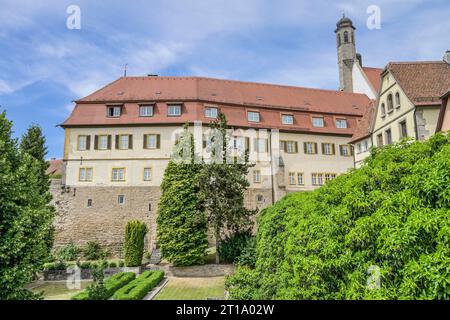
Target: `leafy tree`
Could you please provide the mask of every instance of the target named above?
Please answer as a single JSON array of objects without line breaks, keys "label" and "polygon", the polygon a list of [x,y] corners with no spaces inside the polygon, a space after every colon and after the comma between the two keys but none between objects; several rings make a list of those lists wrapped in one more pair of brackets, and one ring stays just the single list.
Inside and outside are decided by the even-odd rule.
[{"label": "leafy tree", "polygon": [[[210,138],[211,160],[208,164],[204,165],[200,177],[200,186],[201,184],[200,197],[205,205],[205,210],[209,225],[215,235],[217,253],[219,252],[220,240],[229,233],[234,233],[249,229],[252,224],[251,218],[256,212],[245,208],[244,203],[244,192],[249,186],[247,175],[250,167],[252,167],[248,160],[248,154],[240,161],[232,156],[229,139],[227,131],[228,127],[226,118],[224,114],[220,113],[217,120],[211,123],[210,127],[212,134]],[[216,262],[219,263],[219,254],[216,255]]]},{"label": "leafy tree", "polygon": [[45,158],[47,154],[46,140],[44,135],[40,126],[33,124],[22,137],[20,145],[20,151],[28,154],[38,161],[39,165],[39,170],[40,182],[42,189],[42,194],[51,199],[51,196],[48,192],[49,182],[49,178],[46,172],[49,165]]},{"label": "leafy tree", "polygon": [[189,133],[187,125],[175,146],[172,157],[165,171],[164,177],[161,186],[162,193],[159,205],[157,220],[157,229],[158,243],[164,258],[176,265],[187,265],[202,264],[208,244],[206,232],[207,230],[207,223],[204,211],[203,205],[198,195],[199,191],[198,178],[202,165],[195,161],[196,157],[193,136]]},{"label": "leafy tree", "polygon": [[104,263],[100,263],[100,264],[92,269],[93,283],[89,286],[88,286],[86,290],[88,295],[88,299],[91,300],[106,300],[109,298],[109,294],[107,289],[104,283]]},{"label": "leafy tree", "polygon": [[425,142],[407,141],[373,150],[362,168],[340,176],[319,189],[309,193],[302,192],[288,195],[273,206],[263,210],[258,222],[256,265],[254,269],[239,269],[236,275],[226,280],[232,298],[246,297],[255,299],[450,299],[450,147],[450,135],[437,134]]},{"label": "leafy tree", "polygon": [[125,239],[124,252],[125,264],[132,267],[141,266],[143,257],[144,249],[145,236],[148,231],[147,225],[143,222],[139,221],[128,221],[125,230]]},{"label": "leafy tree", "polygon": [[31,280],[35,273],[41,269],[48,258],[52,242],[52,223],[55,211],[49,204],[51,197],[47,189],[42,188],[42,163],[37,159],[26,152],[20,152],[16,140],[11,138],[12,132],[12,122],[7,120],[5,112],[0,114],[0,299],[27,299],[38,298],[38,296],[23,288]]}]

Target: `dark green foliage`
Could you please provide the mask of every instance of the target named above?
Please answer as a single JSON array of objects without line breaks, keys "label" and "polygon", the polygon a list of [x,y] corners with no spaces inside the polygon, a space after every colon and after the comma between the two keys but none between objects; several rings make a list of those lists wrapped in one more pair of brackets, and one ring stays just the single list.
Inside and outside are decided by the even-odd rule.
[{"label": "dark green foliage", "polygon": [[132,267],[141,266],[142,262],[144,247],[145,234],[147,233],[148,229],[145,223],[138,221],[129,221],[126,226],[125,231],[125,237],[124,250],[125,262],[126,266]]},{"label": "dark green foliage", "polygon": [[140,300],[150,291],[154,288],[160,283],[164,276],[164,272],[159,270],[154,271],[144,271],[141,275],[131,282],[117,291],[116,292],[113,297],[116,300]]},{"label": "dark green foliage", "polygon": [[[135,273],[131,272],[119,272],[106,279],[103,284],[105,285],[107,298],[111,297],[117,290],[121,288],[135,279]],[[71,297],[72,300],[89,300],[89,290],[85,290]]]},{"label": "dark green foliage", "polygon": [[85,259],[90,260],[96,260],[105,258],[106,252],[104,251],[99,243],[95,241],[88,241],[83,251],[83,255]]},{"label": "dark green foliage", "polygon": [[61,260],[68,261],[73,261],[77,259],[78,258],[81,251],[79,248],[72,243],[71,243],[67,245],[58,250],[57,254],[57,258]]},{"label": "dark green foliage", "polygon": [[[203,205],[198,197],[199,187],[198,182],[198,178],[201,168],[201,164],[194,163],[194,145],[192,135],[188,133],[186,126],[174,151],[174,158],[169,163],[165,171],[161,187],[162,192],[157,219],[157,227],[158,243],[163,257],[170,262],[176,265],[181,265],[185,266],[189,265],[202,264],[208,244],[206,232],[207,228],[206,218],[203,211]],[[187,149],[190,153],[185,161],[177,161],[176,158]]]},{"label": "dark green foliage", "polygon": [[[248,210],[244,205],[244,192],[250,186],[247,177],[249,169],[253,165],[248,162],[248,154],[246,151],[240,162],[232,157],[227,121],[224,114],[220,113],[217,120],[209,125],[212,133],[210,139],[211,143],[210,146],[212,157],[210,162],[203,166],[199,179],[201,188],[199,197],[204,204],[209,227],[211,228],[215,236],[217,252],[219,252],[218,246],[226,234],[240,232],[247,230],[251,227],[253,223],[251,217],[256,214],[256,210]],[[216,262],[219,262],[218,255]]]},{"label": "dark green foliage", "polygon": [[61,260],[59,261],[48,263],[44,263],[43,268],[43,270],[47,271],[54,270],[66,270],[69,265],[64,262],[64,261]]},{"label": "dark green foliage", "polygon": [[109,268],[116,268],[117,267],[117,263],[115,261],[111,261],[110,263],[109,261]]},{"label": "dark green foliage", "polygon": [[104,271],[103,266],[99,266],[93,269],[92,268],[93,283],[86,289],[88,298],[90,300],[105,300],[109,298],[108,292],[104,283]]},{"label": "dark green foliage", "polygon": [[[233,298],[245,297],[257,299],[450,299],[450,135],[437,134],[426,142],[412,142],[408,141],[374,150],[362,168],[341,176],[314,192],[291,194],[263,211],[259,219],[257,238],[257,260],[254,270],[241,269],[226,282]],[[368,286],[372,279],[379,267],[379,288]]]},{"label": "dark green foliage", "polygon": [[118,267],[119,267],[121,268],[125,266],[125,262],[122,260],[121,259],[118,263]]},{"label": "dark green foliage", "polygon": [[243,264],[247,265],[254,266],[255,248],[255,244],[254,237],[249,230],[242,232],[238,232],[226,237],[226,238],[221,241],[219,247],[218,246],[220,260],[226,262]]},{"label": "dark green foliage", "polygon": [[38,298],[38,296],[25,289],[25,285],[31,281],[36,273],[42,269],[44,263],[48,261],[53,239],[53,231],[52,224],[55,212],[54,208],[50,204],[51,196],[49,192],[44,168],[45,146],[41,145],[41,152],[34,153],[27,143],[19,150],[16,140],[11,138],[12,130],[12,123],[6,119],[4,111],[0,116],[0,265],[0,299],[29,299]]}]

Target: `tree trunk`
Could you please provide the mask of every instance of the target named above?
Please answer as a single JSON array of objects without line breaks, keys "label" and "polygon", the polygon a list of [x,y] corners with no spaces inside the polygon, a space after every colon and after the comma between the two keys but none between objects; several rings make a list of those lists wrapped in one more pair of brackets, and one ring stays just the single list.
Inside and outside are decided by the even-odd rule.
[{"label": "tree trunk", "polygon": [[216,242],[215,240],[216,254],[216,264],[220,264],[219,252],[218,248],[219,250],[219,236],[216,232],[215,238]]}]

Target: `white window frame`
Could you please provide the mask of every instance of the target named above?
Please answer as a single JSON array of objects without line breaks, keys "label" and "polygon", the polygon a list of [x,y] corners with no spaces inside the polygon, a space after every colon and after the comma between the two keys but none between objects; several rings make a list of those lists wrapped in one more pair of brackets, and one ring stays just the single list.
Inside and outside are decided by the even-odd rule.
[{"label": "white window frame", "polygon": [[113,168],[112,171],[112,181],[115,182],[121,182],[125,181],[125,168]]},{"label": "white window frame", "polygon": [[347,119],[336,119],[336,127],[339,129],[346,129],[348,128]]},{"label": "white window frame", "polygon": [[259,183],[257,184],[261,183],[261,171],[259,170],[253,170],[253,183]]},{"label": "white window frame", "polygon": [[139,108],[139,117],[153,117],[154,113],[154,105],[140,105]]},{"label": "white window frame", "polygon": [[123,205],[125,204],[125,195],[118,195],[118,204],[122,206]]},{"label": "white window frame", "polygon": [[[119,135],[119,149],[121,150],[125,150],[129,149],[130,143],[130,138],[128,134],[123,134],[125,135]],[[126,148],[123,138],[125,137],[126,139]]]},{"label": "white window frame", "polygon": [[[108,150],[108,135],[99,135],[98,138],[98,147],[97,145],[98,150]],[[104,145],[101,144],[104,143]]]},{"label": "white window frame", "polygon": [[79,181],[82,182],[88,182],[92,181],[93,177],[93,171],[92,167],[82,167],[80,168],[79,169]]},{"label": "white window frame", "polygon": [[173,117],[177,116],[181,116],[182,112],[182,105],[180,104],[169,104],[167,107],[167,115]]},{"label": "white window frame", "polygon": [[[158,147],[158,135],[156,134],[146,134],[146,149],[157,149]],[[151,144],[152,139],[152,137],[154,141],[154,145]]]},{"label": "white window frame", "polygon": [[304,185],[304,177],[303,173],[297,173],[297,184],[300,185]]},{"label": "white window frame", "polygon": [[[112,118],[117,118],[121,116],[121,112],[122,106],[107,106],[107,117]],[[113,111],[112,115],[110,115],[110,110],[112,109]]]},{"label": "white window frame", "polygon": [[260,113],[256,111],[248,111],[247,114],[247,118],[248,122],[260,122]]},{"label": "white window frame", "polygon": [[[80,135],[76,138],[78,139],[77,144],[77,150],[80,151],[86,151],[87,149],[87,139],[88,141],[87,135]],[[85,139],[82,139],[83,138]]]},{"label": "white window frame", "polygon": [[152,181],[152,174],[153,176],[152,168],[150,167],[145,167],[143,170],[143,181]]},{"label": "white window frame", "polygon": [[295,185],[296,183],[296,176],[295,172],[289,172],[288,177],[289,175],[289,184],[291,185]]},{"label": "white window frame", "polygon": [[[324,126],[324,118],[322,117],[312,117],[312,123],[313,127],[319,128],[323,128]],[[319,123],[316,121],[320,121],[320,123]]]},{"label": "white window frame", "polygon": [[218,116],[218,108],[216,107],[205,107],[204,114],[206,118],[211,118],[216,119]]},{"label": "white window frame", "polygon": [[[287,125],[293,125],[294,121],[294,117],[293,115],[283,114],[282,117],[282,124]],[[288,121],[286,121],[286,119],[291,119]]]}]

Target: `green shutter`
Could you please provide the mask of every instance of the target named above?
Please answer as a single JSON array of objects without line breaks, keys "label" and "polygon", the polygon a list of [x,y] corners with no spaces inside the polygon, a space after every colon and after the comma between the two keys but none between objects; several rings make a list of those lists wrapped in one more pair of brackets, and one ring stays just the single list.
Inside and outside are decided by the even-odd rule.
[{"label": "green shutter", "polygon": [[160,148],[161,141],[160,134],[157,134],[156,136],[157,140],[157,149],[161,149]]},{"label": "green shutter", "polygon": [[295,144],[295,153],[298,153],[298,143],[296,140],[294,144]]},{"label": "green shutter", "polygon": [[143,137],[143,149],[147,149],[147,144],[148,146],[147,141],[148,135],[146,134],[144,134]]},{"label": "green shutter", "polygon": [[119,149],[119,135],[116,135],[115,138],[115,149]]},{"label": "green shutter", "polygon": [[94,150],[98,150],[98,139],[99,141],[98,137],[99,139],[98,135],[95,135],[94,138]]},{"label": "green shutter", "polygon": [[332,147],[332,154],[335,155],[335,145],[333,142]]},{"label": "green shutter", "polygon": [[129,149],[133,149],[133,135],[129,135]]},{"label": "green shutter", "polygon": [[89,150],[90,150],[90,147],[91,137],[92,136],[88,135],[86,141],[86,149]]},{"label": "green shutter", "polygon": [[107,147],[109,151],[111,148],[111,135],[108,135],[107,138]]}]

